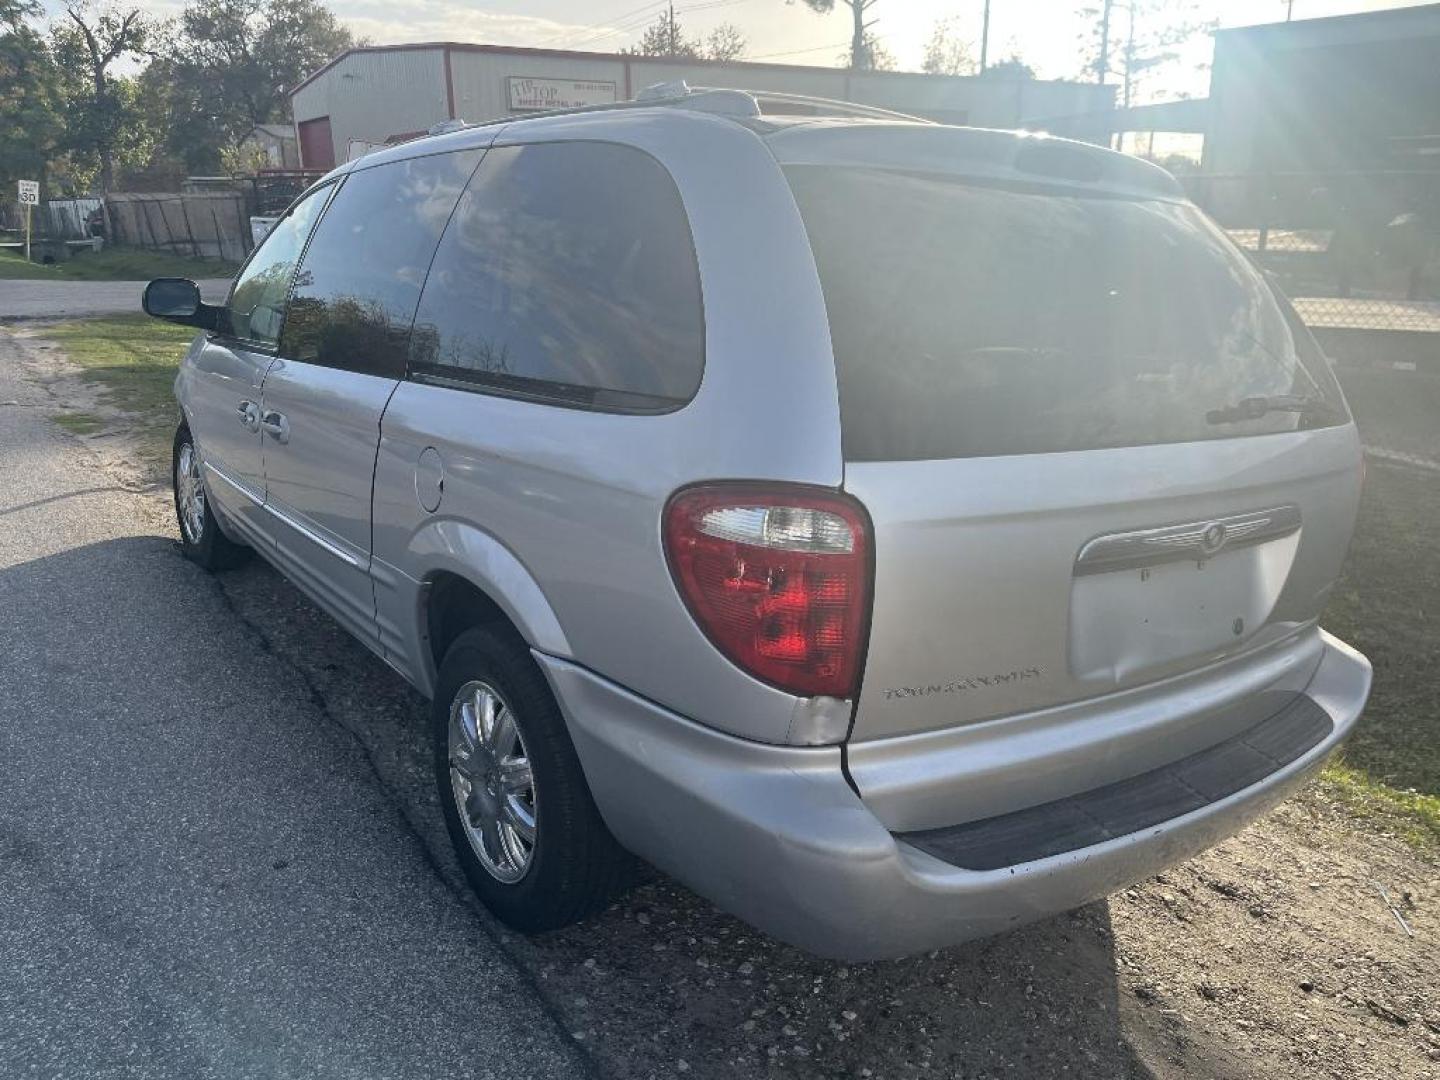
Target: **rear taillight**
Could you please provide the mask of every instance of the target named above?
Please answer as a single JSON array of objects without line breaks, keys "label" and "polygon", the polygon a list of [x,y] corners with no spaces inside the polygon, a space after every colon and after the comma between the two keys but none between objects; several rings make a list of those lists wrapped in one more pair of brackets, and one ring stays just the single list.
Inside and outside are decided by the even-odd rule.
[{"label": "rear taillight", "polygon": [[836,493],[799,488],[718,484],[685,489],[673,497],[666,509],[663,528],[666,551],[679,590],[700,627],[723,654],[753,676],[796,695],[850,698],[856,692],[868,617],[870,549],[868,520],[857,502]]}]

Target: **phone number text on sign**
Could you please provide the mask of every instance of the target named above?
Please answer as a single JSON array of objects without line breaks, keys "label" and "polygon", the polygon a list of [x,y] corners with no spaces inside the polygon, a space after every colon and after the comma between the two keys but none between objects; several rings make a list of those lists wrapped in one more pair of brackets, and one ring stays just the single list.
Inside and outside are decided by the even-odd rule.
[{"label": "phone number text on sign", "polygon": [[509,107],[512,111],[532,111],[571,108],[614,103],[616,99],[616,83],[607,81],[593,81],[511,76],[507,79]]}]

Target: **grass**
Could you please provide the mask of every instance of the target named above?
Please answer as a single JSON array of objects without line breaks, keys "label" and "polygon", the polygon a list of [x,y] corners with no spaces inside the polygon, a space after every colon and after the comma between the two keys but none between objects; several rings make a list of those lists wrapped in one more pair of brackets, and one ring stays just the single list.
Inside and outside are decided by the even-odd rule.
[{"label": "grass", "polygon": [[1370,704],[1342,754],[1323,774],[1319,792],[1354,815],[1433,854],[1440,854],[1440,556],[1440,477],[1422,470],[1372,463],[1367,477],[1354,542],[1324,620],[1326,627],[1365,653],[1375,666],[1375,676]]},{"label": "grass", "polygon": [[238,268],[235,264],[216,259],[194,258],[166,253],[121,247],[79,254],[69,260],[51,265],[25,262],[22,254],[10,249],[0,249],[0,279],[99,281],[126,280],[148,280],[158,277],[186,277],[194,279],[233,277]]},{"label": "grass", "polygon": [[50,419],[72,433],[84,435],[93,433],[102,429],[105,424],[103,419],[90,413],[73,411],[57,414],[52,414]]},{"label": "grass", "polygon": [[1375,779],[1363,770],[1348,764],[1347,755],[1342,754],[1325,767],[1318,784],[1318,796],[1342,808],[1347,814],[1378,830],[1398,837],[1420,851],[1432,855],[1440,850],[1440,797],[1411,790],[1401,790]]},{"label": "grass", "polygon": [[[142,441],[147,462],[163,474],[168,467],[168,456],[178,414],[172,387],[177,367],[195,331],[139,315],[126,315],[69,322],[46,328],[44,337],[60,346],[72,362],[80,368],[82,377],[100,388],[104,403],[134,415],[133,429]],[[95,430],[104,422],[89,413],[72,412],[55,417],[59,423],[74,431]]]}]

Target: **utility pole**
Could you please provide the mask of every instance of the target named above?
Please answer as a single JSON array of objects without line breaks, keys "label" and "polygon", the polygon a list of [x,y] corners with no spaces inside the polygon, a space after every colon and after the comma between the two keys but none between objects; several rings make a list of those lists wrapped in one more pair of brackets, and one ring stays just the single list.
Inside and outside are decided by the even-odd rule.
[{"label": "utility pole", "polygon": [[1128,4],[1128,30],[1125,57],[1123,96],[1123,107],[1128,110],[1131,106],[1132,94],[1132,75],[1134,67],[1135,35],[1135,0],[1131,0]]},{"label": "utility pole", "polygon": [[1113,0],[1104,0],[1103,5],[1100,50],[1097,65],[1097,82],[1101,85],[1105,85],[1107,80],[1109,63],[1109,48],[1110,28]]},{"label": "utility pole", "polygon": [[1294,0],[1287,0],[1287,13],[1286,20],[1287,22],[1292,21],[1293,15]]},{"label": "utility pole", "polygon": [[864,19],[864,11],[875,0],[844,0],[852,9],[853,26],[851,52],[851,68],[855,70],[866,70],[872,67],[867,49],[866,34],[867,25]]},{"label": "utility pole", "polygon": [[984,0],[981,47],[981,51],[979,69],[981,73],[986,71],[988,63],[988,42],[990,26],[991,0]]},{"label": "utility pole", "polygon": [[668,7],[668,25],[669,29],[668,38],[668,47],[669,55],[674,56],[678,55],[678,37],[676,29],[675,13],[673,0],[670,0]]}]

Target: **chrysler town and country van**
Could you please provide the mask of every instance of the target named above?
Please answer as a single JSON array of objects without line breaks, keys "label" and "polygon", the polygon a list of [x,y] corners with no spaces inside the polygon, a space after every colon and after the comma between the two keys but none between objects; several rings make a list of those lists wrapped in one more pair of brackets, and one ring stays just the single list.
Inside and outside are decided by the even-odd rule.
[{"label": "chrysler town and country van", "polygon": [[202,328],[175,382],[184,418],[174,440],[175,501],[184,552],[209,569],[256,550],[432,702],[435,773],[448,827],[470,883],[497,917],[526,932],[566,925],[608,902],[637,855],[772,935],[834,958],[890,957],[1000,931],[1101,897],[1230,835],[1293,790],[1352,729],[1370,690],[1369,663],[1317,625],[1348,549],[1361,484],[1362,448],[1335,378],[1293,309],[1162,171],[1134,158],[1059,139],[875,118],[768,116],[746,94],[680,91],[670,98],[463,128],[372,154],[335,170],[299,197],[243,267],[223,307],[202,305],[192,282],[160,279],[145,294],[149,313]]}]

